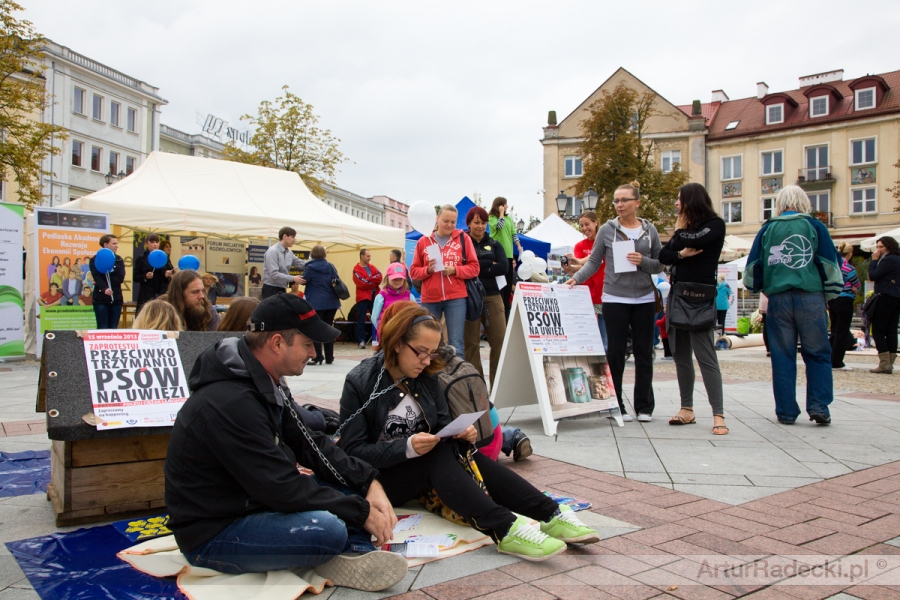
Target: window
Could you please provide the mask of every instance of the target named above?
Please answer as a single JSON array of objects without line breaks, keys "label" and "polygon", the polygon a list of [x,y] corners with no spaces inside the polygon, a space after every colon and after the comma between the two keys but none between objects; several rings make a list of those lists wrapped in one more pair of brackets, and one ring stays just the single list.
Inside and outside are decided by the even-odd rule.
[{"label": "window", "polygon": [[722,167],[721,180],[739,179],[742,178],[742,155],[738,155],[734,156],[722,157]]},{"label": "window", "polygon": [[104,98],[100,95],[95,93],[92,96],[92,115],[93,119],[101,121],[103,120],[103,102]]},{"label": "window", "polygon": [[825,192],[808,193],[808,195],[813,213],[821,212],[822,213],[830,213],[830,192],[824,191]]},{"label": "window", "polygon": [[119,118],[121,105],[116,102],[111,102],[110,107],[110,125],[118,127],[119,125]]},{"label": "window", "polygon": [[870,88],[855,90],[855,110],[862,110],[876,107],[875,106],[875,87]]},{"label": "window", "polygon": [[761,159],[762,166],[761,173],[763,175],[783,174],[783,150],[776,150],[778,151],[762,152]]},{"label": "window", "polygon": [[742,222],[742,201],[733,201],[731,202],[722,202],[722,217],[726,223],[738,223]]},{"label": "window", "polygon": [[76,87],[74,88],[73,105],[73,111],[78,114],[85,115],[85,106],[86,91],[80,88]]},{"label": "window", "polygon": [[764,222],[772,218],[773,214],[774,205],[775,197],[769,197],[767,198],[761,198],[762,219]]},{"label": "window", "polygon": [[828,164],[828,145],[814,146],[806,147],[805,152],[806,167],[805,172],[807,181],[816,181],[830,179],[830,168]]},{"label": "window", "polygon": [[876,162],[876,138],[867,138],[869,139],[851,140],[851,164],[855,165],[872,163]]},{"label": "window", "polygon": [[876,187],[870,187],[868,188],[859,188],[851,190],[851,214],[873,213],[876,212]]},{"label": "window", "polygon": [[810,102],[810,116],[813,117],[824,116],[828,114],[829,106],[829,97],[827,96],[812,98]]},{"label": "window", "polygon": [[96,146],[92,146],[91,151],[91,171],[101,172],[101,167],[102,149]]},{"label": "window", "polygon": [[134,157],[126,156],[126,163],[125,174],[128,175],[132,174],[135,168],[135,164],[136,160]]},{"label": "window", "polygon": [[119,153],[110,151],[109,154],[109,172],[116,176],[118,173],[118,169]]},{"label": "window", "polygon": [[676,150],[674,151],[661,151],[661,170],[665,173],[671,172],[673,169],[675,164],[681,164],[681,150]]},{"label": "window", "polygon": [[72,141],[72,157],[71,162],[72,166],[83,167],[83,163],[84,143],[79,141]]},{"label": "window", "polygon": [[127,130],[131,132],[136,132],[137,110],[129,107],[127,110]]},{"label": "window", "polygon": [[736,121],[729,122],[725,128],[726,131],[736,129],[740,122],[740,120],[738,120]]},{"label": "window", "polygon": [[784,122],[784,104],[775,104],[767,106],[766,113],[766,124],[776,124]]},{"label": "window", "polygon": [[575,156],[565,156],[565,177],[578,177],[582,176],[582,161],[581,157]]}]

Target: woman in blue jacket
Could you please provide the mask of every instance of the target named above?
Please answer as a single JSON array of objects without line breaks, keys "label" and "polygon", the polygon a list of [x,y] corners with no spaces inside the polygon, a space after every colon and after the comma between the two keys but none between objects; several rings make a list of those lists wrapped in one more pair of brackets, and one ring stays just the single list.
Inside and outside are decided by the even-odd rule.
[{"label": "woman in blue jacket", "polygon": [[[305,298],[315,310],[321,320],[327,324],[332,326],[336,312],[341,306],[340,300],[337,296],[332,286],[332,281],[338,277],[337,271],[333,264],[326,260],[327,250],[323,245],[315,245],[311,252],[311,259],[307,264],[304,270],[303,275],[306,281],[305,292]],[[323,344],[314,342],[316,357],[309,362],[309,365],[332,364],[334,359],[333,353],[334,343],[324,343],[324,357],[323,353]]]},{"label": "woman in blue jacket", "polygon": [[730,285],[726,282],[726,278],[724,274],[719,274],[716,288],[716,299],[717,323],[722,335],[724,335],[726,317],[730,304],[732,293]]}]

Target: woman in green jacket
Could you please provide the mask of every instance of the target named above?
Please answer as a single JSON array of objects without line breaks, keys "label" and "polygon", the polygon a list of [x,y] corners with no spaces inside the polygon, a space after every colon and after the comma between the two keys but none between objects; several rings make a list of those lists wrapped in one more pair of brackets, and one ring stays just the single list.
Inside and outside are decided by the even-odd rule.
[{"label": "woman in green jacket", "polygon": [[509,268],[506,274],[507,286],[500,290],[504,305],[507,322],[509,318],[511,303],[511,292],[516,280],[513,247],[514,243],[520,254],[523,250],[518,238],[512,218],[506,218],[508,210],[507,200],[503,197],[496,197],[493,202],[489,214],[488,222],[490,231],[490,236],[502,245],[509,263]]}]

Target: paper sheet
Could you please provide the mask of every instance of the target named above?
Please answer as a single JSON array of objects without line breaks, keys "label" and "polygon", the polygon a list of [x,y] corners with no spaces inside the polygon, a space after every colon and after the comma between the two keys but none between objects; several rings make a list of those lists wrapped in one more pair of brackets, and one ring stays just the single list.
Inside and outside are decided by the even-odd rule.
[{"label": "paper sheet", "polygon": [[397,524],[394,526],[393,533],[396,534],[401,532],[415,529],[419,525],[422,520],[422,514],[416,515],[407,515],[399,516]]},{"label": "paper sheet", "polygon": [[480,412],[464,414],[458,417],[435,435],[441,438],[445,438],[454,436],[463,432],[470,426],[474,424],[484,413],[486,411],[480,411]]},{"label": "paper sheet", "polygon": [[434,272],[442,271],[445,269],[442,257],[441,251],[438,245],[435,244],[425,247],[425,252],[429,259],[432,259],[436,261],[435,263]]},{"label": "paper sheet", "polygon": [[635,247],[634,240],[625,240],[612,242],[614,263],[614,273],[632,272],[637,270],[637,266],[628,261],[627,254],[635,251]]},{"label": "paper sheet", "polygon": [[498,289],[502,290],[503,288],[507,286],[507,282],[506,277],[505,275],[498,275],[500,276],[496,276],[496,281],[498,288]]}]

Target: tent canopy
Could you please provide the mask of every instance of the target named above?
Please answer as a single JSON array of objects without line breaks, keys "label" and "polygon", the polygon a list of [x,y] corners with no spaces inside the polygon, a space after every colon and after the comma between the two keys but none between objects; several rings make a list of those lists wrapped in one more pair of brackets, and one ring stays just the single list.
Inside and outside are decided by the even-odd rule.
[{"label": "tent canopy", "polygon": [[860,247],[867,252],[871,252],[875,250],[875,246],[878,239],[884,236],[892,237],[896,240],[900,241],[900,228],[897,228],[878,235],[868,238],[860,242]]},{"label": "tent canopy", "polygon": [[291,226],[297,230],[297,239],[305,242],[386,248],[403,246],[403,231],[368,222],[330,207],[313,195],[297,174],[293,172],[226,161],[159,152],[153,152],[133,174],[113,185],[61,206],[70,209],[110,213],[111,223],[138,229],[175,235],[195,235],[199,233],[236,239],[276,237],[280,227]]},{"label": "tent canopy", "polygon": [[722,251],[720,257],[720,261],[729,261],[744,255],[748,254],[753,244],[753,239],[749,240],[733,235],[726,235]]},{"label": "tent canopy", "polygon": [[575,244],[584,239],[584,236],[567,223],[555,213],[551,213],[544,221],[529,231],[529,237],[549,243],[551,247],[550,253],[554,254],[565,254],[573,252]]}]

